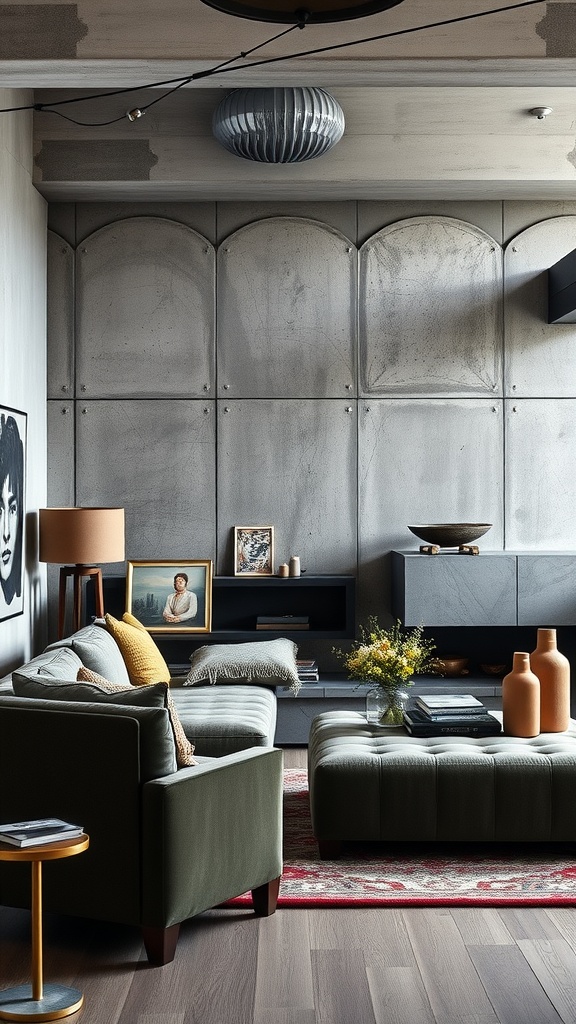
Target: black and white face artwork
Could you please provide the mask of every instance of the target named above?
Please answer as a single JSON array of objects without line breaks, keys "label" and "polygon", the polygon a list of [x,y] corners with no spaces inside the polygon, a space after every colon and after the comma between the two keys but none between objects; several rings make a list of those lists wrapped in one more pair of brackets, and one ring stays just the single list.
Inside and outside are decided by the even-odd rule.
[{"label": "black and white face artwork", "polygon": [[23,555],[24,499],[24,464],[25,414],[0,408],[0,621],[23,612]]}]

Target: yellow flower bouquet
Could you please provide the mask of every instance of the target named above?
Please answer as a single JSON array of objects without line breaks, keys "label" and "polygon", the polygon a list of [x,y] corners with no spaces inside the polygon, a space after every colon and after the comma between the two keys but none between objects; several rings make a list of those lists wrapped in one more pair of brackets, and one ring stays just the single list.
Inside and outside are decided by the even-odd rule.
[{"label": "yellow flower bouquet", "polygon": [[349,679],[376,684],[381,693],[383,711],[380,717],[381,724],[402,725],[402,687],[413,685],[412,676],[426,672],[436,672],[436,664],[433,655],[435,648],[433,641],[423,638],[423,626],[405,632],[399,619],[390,630],[379,627],[376,617],[370,617],[367,627],[360,627],[360,641],[354,641],[349,653],[334,648],[334,653],[341,657]]}]

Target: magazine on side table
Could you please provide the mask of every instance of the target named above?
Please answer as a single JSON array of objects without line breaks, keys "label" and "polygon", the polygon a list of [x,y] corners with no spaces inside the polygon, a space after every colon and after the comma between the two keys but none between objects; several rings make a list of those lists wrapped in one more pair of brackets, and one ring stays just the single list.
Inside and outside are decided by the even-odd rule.
[{"label": "magazine on side table", "polygon": [[77,838],[83,834],[83,827],[65,821],[57,818],[45,818],[28,820],[17,822],[0,824],[0,841],[20,848],[58,841]]}]

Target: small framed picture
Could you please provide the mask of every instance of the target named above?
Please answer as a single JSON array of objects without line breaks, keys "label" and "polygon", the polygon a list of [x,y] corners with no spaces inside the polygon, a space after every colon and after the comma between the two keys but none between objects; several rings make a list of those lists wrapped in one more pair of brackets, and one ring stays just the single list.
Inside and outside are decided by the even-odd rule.
[{"label": "small framed picture", "polygon": [[8,407],[0,406],[0,621],[24,614],[24,565],[25,559],[24,532],[26,503],[25,499],[27,426],[27,414]]},{"label": "small framed picture", "polygon": [[177,561],[127,561],[126,609],[151,633],[202,633],[211,631],[213,564],[211,560],[184,560]]},{"label": "small framed picture", "polygon": [[234,576],[270,576],[274,574],[274,526],[235,526],[234,531]]}]

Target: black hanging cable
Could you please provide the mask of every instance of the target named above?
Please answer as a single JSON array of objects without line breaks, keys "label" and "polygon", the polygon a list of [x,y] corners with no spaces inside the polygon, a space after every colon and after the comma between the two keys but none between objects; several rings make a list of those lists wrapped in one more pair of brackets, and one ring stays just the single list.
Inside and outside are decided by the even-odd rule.
[{"label": "black hanging cable", "polygon": [[[53,108],[73,103],[87,102],[93,100],[114,97],[138,91],[179,83],[178,88],[189,83],[198,77],[211,76],[232,63],[248,56],[257,50],[273,42],[298,28],[304,28],[304,23],[300,22],[255,45],[247,51],[242,51],[237,55],[203,72],[196,72],[191,75],[173,79],[140,85],[94,94],[90,96],[79,96],[55,101],[49,104],[38,103],[8,108],[0,108],[0,113],[15,112],[26,110],[32,110],[39,112],[59,113]],[[81,125],[97,127],[99,123],[86,123],[67,118],[74,123]],[[123,115],[110,121],[103,122],[99,124],[107,125],[123,119],[127,115]],[[159,100],[155,100],[142,109],[146,109]],[[171,90],[165,96],[176,90]]]},{"label": "black hanging cable", "polygon": [[[295,29],[303,27],[301,24],[296,24],[281,32],[267,40],[256,45],[247,51],[241,52],[238,57],[233,57],[210,69],[210,73],[214,74],[221,70],[225,69],[231,64],[241,58],[244,59],[259,49],[294,31]],[[194,75],[192,75],[144,106],[139,108],[142,114],[154,105],[180,89],[194,79]]]},{"label": "black hanging cable", "polygon": [[[495,14],[502,13],[547,2],[545,0],[522,0],[522,2],[497,8],[385,33],[346,42],[280,56],[267,58],[246,64],[230,66],[236,61],[247,56],[263,46],[298,28],[303,29],[306,21],[302,18],[294,25],[273,37],[243,53],[211,68],[191,74],[190,76],[130,87],[89,96],[80,96],[45,104],[38,103],[10,108],[0,108],[0,114],[25,110],[32,110],[45,113],[60,113],[53,108],[61,105],[117,96],[137,91],[179,83],[176,87],[137,111],[133,119],[141,116],[142,111],[188,83],[210,77],[218,72],[224,73],[268,65],[282,61],[311,56],[340,49],[450,25]],[[79,126],[98,127],[98,123],[81,122],[66,118]],[[128,115],[124,114],[119,117],[99,124],[106,125],[122,120]]]},{"label": "black hanging cable", "polygon": [[[242,70],[278,62],[282,60],[311,56],[348,47],[395,37],[434,28],[442,27],[465,21],[547,2],[547,0],[523,0],[523,2],[498,8],[457,17],[423,25],[394,31],[338,44],[334,44],[310,50],[297,52],[287,56],[273,57],[243,65]],[[211,71],[196,72],[193,78],[197,79],[209,76]],[[223,68],[223,72],[234,70],[239,70],[239,68]]]}]

